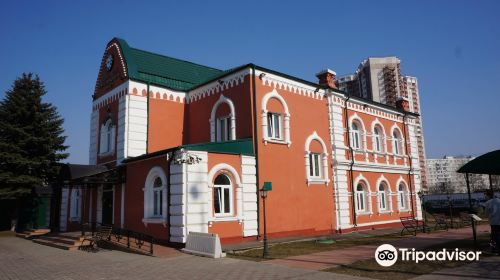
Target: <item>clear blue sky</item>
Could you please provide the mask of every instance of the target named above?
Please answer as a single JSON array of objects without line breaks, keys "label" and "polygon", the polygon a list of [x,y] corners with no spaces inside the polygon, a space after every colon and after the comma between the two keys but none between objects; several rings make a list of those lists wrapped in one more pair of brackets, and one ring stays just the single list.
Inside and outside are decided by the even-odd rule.
[{"label": "clear blue sky", "polygon": [[31,71],[39,74],[48,91],[46,100],[56,105],[65,120],[65,128],[71,155],[69,161],[76,163],[87,163],[88,155],[91,100],[100,62],[106,43],[115,36],[125,39],[131,46],[223,69],[251,62],[315,82],[314,73],[327,66],[340,74],[352,73],[365,57],[396,55],[402,60],[402,73],[418,77],[422,104],[427,156],[431,158],[446,155],[470,154],[477,155],[500,147],[500,1],[452,1],[282,1],[178,1],[150,3],[143,1],[59,1],[1,1],[0,10],[0,98],[10,88],[13,80],[23,72]]}]

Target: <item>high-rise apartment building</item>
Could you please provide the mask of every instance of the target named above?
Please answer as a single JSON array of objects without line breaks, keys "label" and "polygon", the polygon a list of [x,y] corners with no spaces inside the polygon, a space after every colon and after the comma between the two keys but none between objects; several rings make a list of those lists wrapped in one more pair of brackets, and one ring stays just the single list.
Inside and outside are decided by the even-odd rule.
[{"label": "high-rise apartment building", "polygon": [[[455,172],[465,164],[475,157],[460,157],[446,156],[440,159],[426,159],[426,169],[428,189],[434,192],[441,193],[463,193],[467,192],[466,185],[465,174]],[[488,175],[469,174],[469,179],[472,191],[487,188],[489,187]]]},{"label": "high-rise apartment building", "polygon": [[412,112],[420,114],[416,121],[418,125],[417,132],[417,143],[419,158],[422,185],[425,190],[427,183],[425,163],[426,158],[423,129],[417,78],[409,76],[405,76],[401,74],[400,58],[394,57],[370,57],[360,63],[355,73],[337,77],[336,82],[339,89],[353,95],[392,106],[396,106],[396,102],[400,99],[407,99]]}]

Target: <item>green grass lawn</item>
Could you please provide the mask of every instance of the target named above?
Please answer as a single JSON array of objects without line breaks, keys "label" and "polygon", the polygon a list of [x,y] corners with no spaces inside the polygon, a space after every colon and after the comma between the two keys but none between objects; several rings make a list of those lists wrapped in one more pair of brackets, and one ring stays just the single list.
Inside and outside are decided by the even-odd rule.
[{"label": "green grass lawn", "polygon": [[[352,239],[341,240],[331,244],[325,244],[315,241],[303,241],[274,244],[269,247],[269,254],[271,259],[277,259],[300,255],[345,248],[355,246],[361,245],[378,244],[380,241],[391,240],[409,237],[409,234],[402,237],[398,233],[379,236],[375,236]],[[229,257],[255,261],[262,261],[262,255],[263,251],[261,247],[260,249],[252,249],[228,254]]]},{"label": "green grass lawn", "polygon": [[[325,271],[350,275],[355,276],[366,277],[376,279],[408,279],[422,275],[431,273],[438,270],[462,266],[471,262],[457,261],[423,261],[418,263],[407,261],[399,261],[394,265],[390,267],[382,267],[373,259],[355,262],[349,265],[344,265],[337,267],[326,269]],[[469,239],[465,240],[458,240],[426,248],[424,251],[438,251],[444,248],[452,250],[456,248],[463,250],[488,250],[489,239],[489,235],[478,236],[478,248],[474,247],[473,241]],[[482,254],[479,259],[489,256]]]}]

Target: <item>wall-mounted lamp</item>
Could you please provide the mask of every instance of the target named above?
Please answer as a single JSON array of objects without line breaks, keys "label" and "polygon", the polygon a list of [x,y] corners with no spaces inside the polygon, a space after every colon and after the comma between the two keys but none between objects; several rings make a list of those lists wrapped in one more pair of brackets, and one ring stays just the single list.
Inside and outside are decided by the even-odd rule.
[{"label": "wall-mounted lamp", "polygon": [[261,73],[259,76],[260,79],[264,79],[262,78],[266,76],[266,74],[265,73]]}]

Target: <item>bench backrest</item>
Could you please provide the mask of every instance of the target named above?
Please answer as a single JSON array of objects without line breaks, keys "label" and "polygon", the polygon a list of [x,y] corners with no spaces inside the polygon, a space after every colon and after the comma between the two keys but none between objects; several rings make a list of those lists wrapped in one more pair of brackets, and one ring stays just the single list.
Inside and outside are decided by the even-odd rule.
[{"label": "bench backrest", "polygon": [[400,219],[403,226],[408,227],[413,227],[418,226],[418,222],[412,217],[401,217]]},{"label": "bench backrest", "polygon": [[97,237],[102,239],[106,239],[110,236],[112,231],[112,227],[110,226],[100,226],[96,234]]},{"label": "bench backrest", "polygon": [[446,220],[446,216],[443,214],[434,214],[434,219],[439,222],[447,221]]}]

